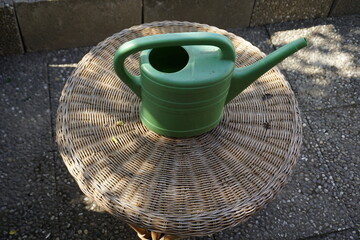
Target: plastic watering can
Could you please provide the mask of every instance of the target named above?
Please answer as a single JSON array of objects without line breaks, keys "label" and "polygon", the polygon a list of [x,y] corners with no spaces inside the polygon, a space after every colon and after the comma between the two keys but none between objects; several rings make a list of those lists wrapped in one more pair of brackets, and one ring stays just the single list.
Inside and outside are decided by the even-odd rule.
[{"label": "plastic watering can", "polygon": [[[119,78],[141,99],[140,110],[140,119],[147,128],[159,134],[171,137],[189,137],[199,135],[213,129],[221,120],[225,103],[229,102],[263,74],[287,57],[307,45],[306,38],[298,39],[280,48],[264,58],[249,66],[241,68],[235,68],[235,60],[236,54],[232,42],[226,37],[220,34],[204,32],[190,32],[188,33],[175,33],[155,35],[138,38],[127,42],[120,46],[114,57],[114,69]],[[140,57],[140,76],[135,76],[129,73],[123,63],[129,55],[142,50]]]}]

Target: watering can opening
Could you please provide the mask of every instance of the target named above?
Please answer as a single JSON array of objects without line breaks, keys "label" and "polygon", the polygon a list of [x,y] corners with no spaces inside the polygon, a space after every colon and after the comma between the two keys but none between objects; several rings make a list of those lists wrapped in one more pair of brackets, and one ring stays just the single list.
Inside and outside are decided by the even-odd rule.
[{"label": "watering can opening", "polygon": [[172,73],[177,72],[183,69],[187,64],[189,60],[189,55],[185,49],[183,47],[179,46],[174,46],[170,47],[164,47],[156,48],[152,49],[149,55],[149,61],[153,68],[161,72],[168,73]]}]

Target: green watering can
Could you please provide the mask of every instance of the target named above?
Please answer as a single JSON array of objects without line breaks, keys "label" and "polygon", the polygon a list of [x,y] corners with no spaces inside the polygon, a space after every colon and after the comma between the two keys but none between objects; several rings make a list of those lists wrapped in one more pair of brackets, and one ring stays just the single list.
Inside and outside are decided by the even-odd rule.
[{"label": "green watering can", "polygon": [[[138,38],[127,42],[120,46],[114,57],[114,69],[119,78],[141,99],[140,110],[140,119],[147,128],[159,134],[171,137],[189,137],[199,135],[213,129],[221,120],[225,103],[229,102],[258,78],[282,60],[307,45],[306,39],[302,38],[288,44],[255,63],[243,68],[235,68],[235,60],[236,54],[232,42],[226,37],[220,34],[204,32],[190,32],[186,33],[175,33],[155,35]],[[140,76],[135,76],[129,73],[123,63],[129,55],[142,50],[140,57]]]}]

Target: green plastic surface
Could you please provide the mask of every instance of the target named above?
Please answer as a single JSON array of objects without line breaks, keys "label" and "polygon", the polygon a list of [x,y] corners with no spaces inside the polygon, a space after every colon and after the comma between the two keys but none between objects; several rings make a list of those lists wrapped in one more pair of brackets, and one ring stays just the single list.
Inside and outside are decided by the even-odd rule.
[{"label": "green plastic surface", "polygon": [[[189,137],[199,135],[208,131],[217,126],[222,117],[224,105],[230,101],[259,77],[285,58],[306,45],[306,39],[299,39],[279,49],[263,59],[248,67],[235,69],[235,52],[232,42],[224,36],[219,34],[203,32],[196,32],[192,33],[178,33],[155,35],[134,39],[120,46],[114,57],[114,68],[116,73],[125,84],[141,99],[140,112],[140,119],[145,126],[156,133],[171,137]],[[140,76],[131,75],[124,66],[125,60],[129,55],[142,50],[140,58]]]}]

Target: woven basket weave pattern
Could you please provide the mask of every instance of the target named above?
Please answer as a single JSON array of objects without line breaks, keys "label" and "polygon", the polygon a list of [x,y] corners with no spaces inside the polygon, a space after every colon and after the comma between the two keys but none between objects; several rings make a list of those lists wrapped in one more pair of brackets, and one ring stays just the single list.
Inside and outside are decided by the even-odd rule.
[{"label": "woven basket weave pattern", "polygon": [[[237,52],[236,67],[248,66],[265,56],[261,51],[240,37],[217,28],[201,24],[185,22],[166,21],[136,26],[122,31],[108,38],[90,51],[81,61],[67,82],[62,93],[58,110],[57,127],[57,140],[60,152],[69,171],[76,180],[82,191],[102,208],[128,222],[148,229],[174,235],[195,236],[210,234],[238,224],[253,214],[271,200],[284,184],[298,156],[302,137],[300,116],[295,97],[290,87],[277,68],[273,68],[225,106],[224,115],[220,124],[213,130],[200,136],[186,139],[173,139],[161,136],[146,129],[139,120],[139,107],[140,101],[116,75],[112,65],[114,53],[121,44],[138,37],[156,34],[178,32],[195,32],[199,31],[220,33],[231,39]],[[126,61],[126,68],[133,74],[139,75],[139,54],[133,54]]]}]

